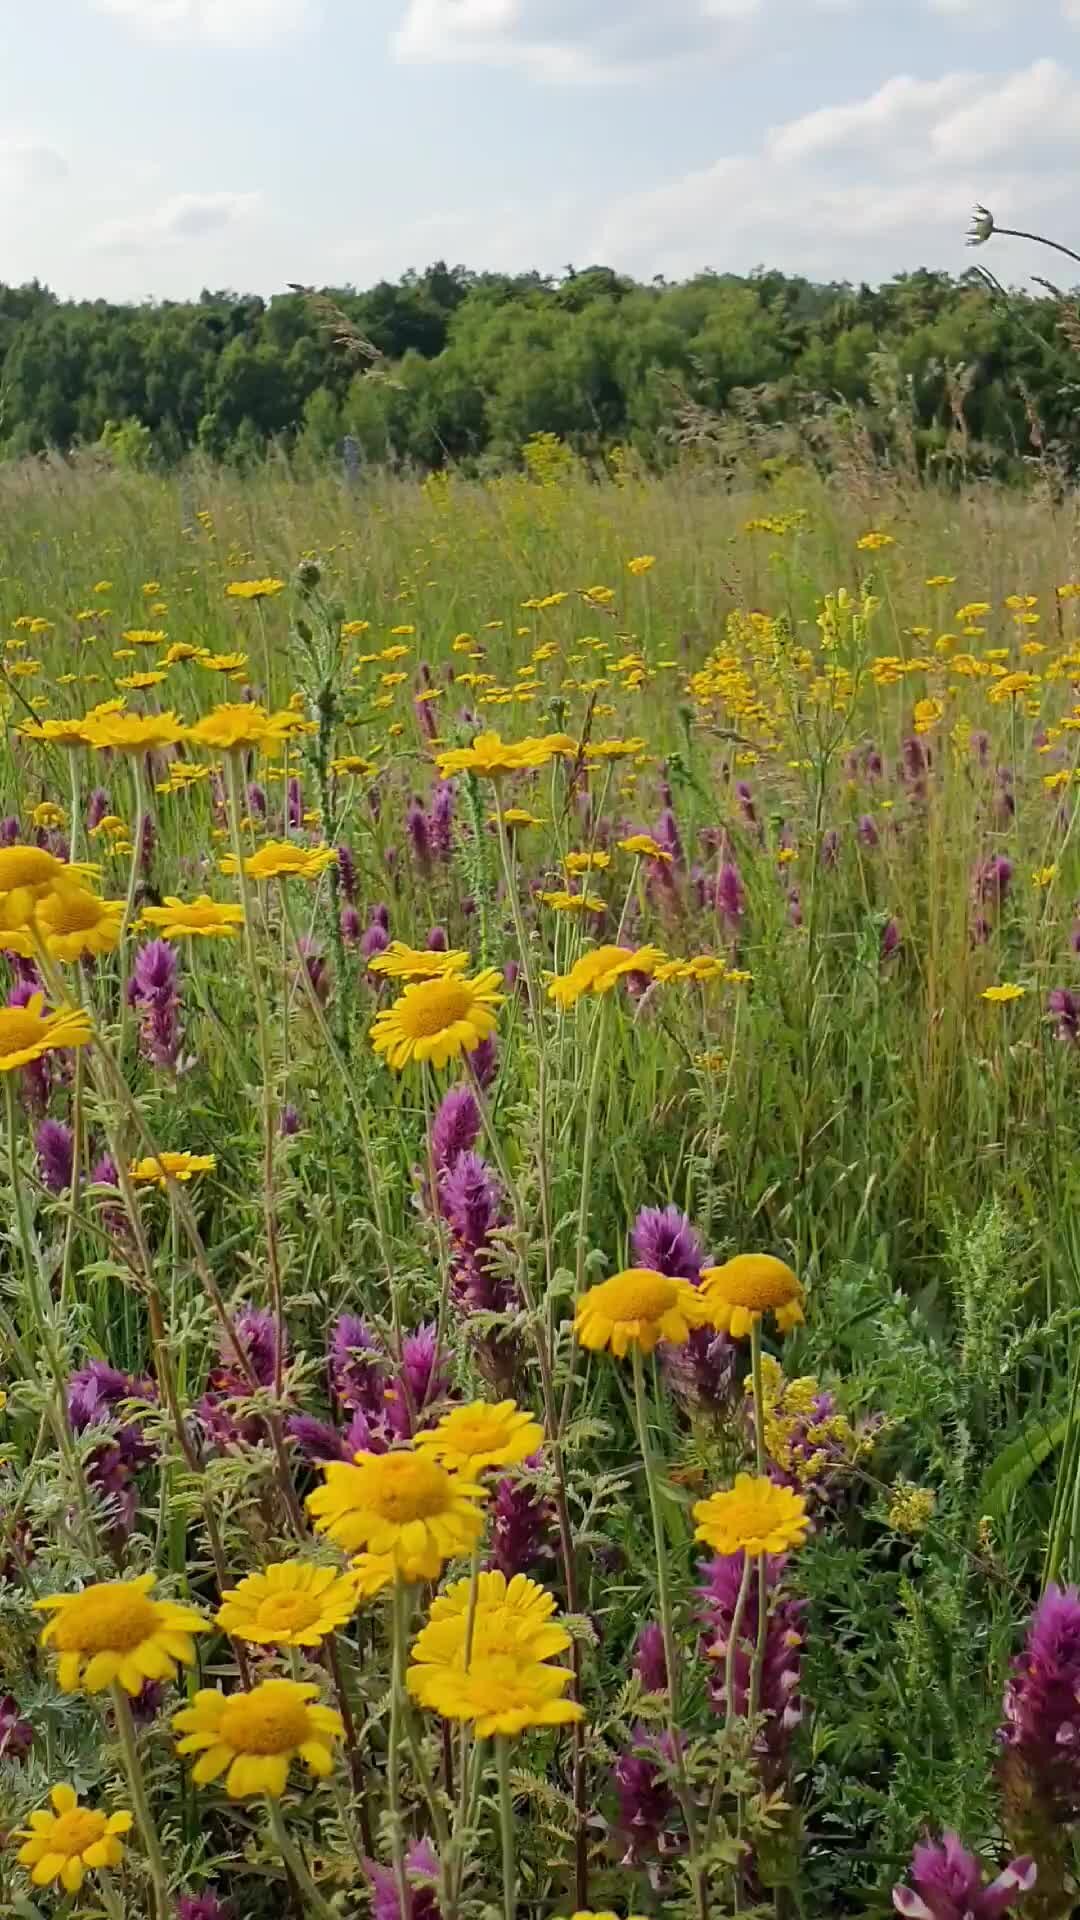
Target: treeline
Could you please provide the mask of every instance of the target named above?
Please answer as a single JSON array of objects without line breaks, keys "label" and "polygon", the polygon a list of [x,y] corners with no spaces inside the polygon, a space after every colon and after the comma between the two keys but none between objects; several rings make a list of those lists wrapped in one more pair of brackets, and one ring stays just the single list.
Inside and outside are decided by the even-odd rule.
[{"label": "treeline", "polygon": [[921,461],[1004,472],[1034,455],[1057,457],[1064,471],[1080,470],[1077,328],[1068,302],[1050,297],[1002,296],[977,278],[918,271],[879,286],[822,285],[770,271],[744,277],[707,273],[681,283],[640,284],[599,266],[563,276],[477,274],[442,264],[366,290],[313,296],[301,288],[269,299],[206,291],[194,302],[123,306],[100,301],[62,302],[40,284],[0,289],[0,449],[10,456],[103,443],[119,460],[170,465],[194,447],[221,460],[250,461],[275,441],[302,456],[323,457],[343,448],[348,459],[438,467],[450,461],[481,467],[513,461],[530,435],[551,431],[587,454],[626,444],[653,463],[665,461],[680,438],[700,437],[725,417],[774,426],[796,422],[811,438],[824,420],[854,422],[878,450],[894,447]]}]

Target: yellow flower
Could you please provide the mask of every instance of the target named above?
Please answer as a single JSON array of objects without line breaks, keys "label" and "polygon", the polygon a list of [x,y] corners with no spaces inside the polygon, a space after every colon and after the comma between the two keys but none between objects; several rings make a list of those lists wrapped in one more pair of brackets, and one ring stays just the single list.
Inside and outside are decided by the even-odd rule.
[{"label": "yellow flower", "polygon": [[1050,887],[1057,876],[1058,869],[1056,863],[1033,870],[1032,875],[1033,884],[1037,887],[1043,889]]},{"label": "yellow flower", "polygon": [[657,842],[654,837],[646,833],[640,833],[626,837],[617,843],[620,849],[639,857],[645,857],[670,863],[672,859],[671,853]]},{"label": "yellow flower", "polygon": [[940,588],[949,586],[955,583],[956,576],[951,576],[942,574],[938,574],[927,578],[925,582],[926,586],[932,588]]},{"label": "yellow flower", "polygon": [[543,740],[530,737],[516,743],[503,742],[497,732],[487,731],[477,735],[470,747],[442,751],[436,755],[436,763],[443,779],[450,778],[456,773],[471,771],[495,779],[512,772],[542,767],[552,758],[552,751]]},{"label": "yellow flower", "polygon": [[601,897],[587,893],[574,894],[564,890],[540,893],[541,902],[555,911],[572,913],[597,912],[605,912],[606,904]]},{"label": "yellow flower", "polygon": [[512,1654],[481,1655],[467,1668],[409,1668],[407,1675],[408,1688],[424,1705],[444,1718],[471,1723],[478,1739],[515,1735],[533,1727],[563,1724],[583,1719],[583,1707],[562,1697],[572,1677],[568,1668],[554,1667]]},{"label": "yellow flower", "polygon": [[638,576],[643,575],[651,570],[655,564],[655,555],[641,555],[630,559],[627,563],[627,571],[633,575]]},{"label": "yellow flower", "polygon": [[115,684],[128,690],[147,690],[161,683],[166,677],[166,673],[163,669],[137,672],[117,679]]},{"label": "yellow flower", "polygon": [[570,875],[575,876],[595,870],[600,872],[610,867],[611,857],[610,853],[600,850],[567,853],[563,861],[564,870]]},{"label": "yellow flower", "polygon": [[981,998],[985,1001],[996,1004],[1004,1004],[1017,1000],[1025,995],[1027,990],[1024,986],[1015,983],[1008,982],[996,985],[991,985],[982,991]]},{"label": "yellow flower", "polygon": [[69,1784],[56,1784],[49,1792],[55,1813],[39,1810],[29,1813],[29,1828],[18,1831],[17,1837],[23,1841],[17,1856],[19,1864],[30,1869],[30,1881],[39,1888],[59,1879],[66,1892],[78,1893],[89,1870],[117,1867],[123,1859],[124,1848],[120,1837],[130,1831],[134,1818],[128,1810],[108,1815],[80,1806],[76,1792]]},{"label": "yellow flower", "polygon": [[214,1170],[217,1164],[215,1155],[195,1155],[185,1151],[163,1151],[158,1154],[145,1157],[131,1163],[128,1173],[135,1184],[155,1184],[162,1190],[166,1189],[169,1178],[180,1183],[187,1183],[197,1174]]},{"label": "yellow flower", "polygon": [[500,819],[505,827],[512,831],[519,830],[544,824],[543,819],[522,808],[513,807],[488,815],[488,824],[497,825]]},{"label": "yellow flower", "polygon": [[622,758],[635,757],[644,751],[647,743],[643,738],[635,737],[625,740],[618,740],[603,742],[590,742],[585,747],[584,752],[587,763],[618,760]]},{"label": "yellow flower", "polygon": [[156,1576],[151,1573],[135,1580],[94,1584],[73,1595],[53,1595],[33,1603],[36,1610],[53,1612],[40,1638],[58,1654],[57,1680],[63,1692],[97,1692],[117,1682],[132,1696],[138,1694],[146,1680],[167,1681],[173,1678],[179,1665],[195,1664],[194,1634],[207,1631],[207,1623],[190,1607],[149,1598]]},{"label": "yellow flower", "polygon": [[804,1321],[802,1287],[796,1275],[785,1263],[770,1255],[742,1254],[721,1265],[702,1269],[702,1288],[712,1322],[736,1339],[745,1337],[764,1312],[772,1311],[781,1333]]},{"label": "yellow flower", "polygon": [[696,1523],[695,1538],[711,1547],[717,1554],[730,1555],[743,1551],[749,1556],[784,1553],[803,1544],[809,1526],[804,1498],[787,1487],[776,1484],[767,1477],[739,1473],[732,1488],[696,1503],[692,1511]]},{"label": "yellow flower", "polygon": [[93,1037],[89,1015],[81,1009],[67,1009],[48,1014],[43,1013],[44,997],[38,992],[23,1007],[0,1007],[0,1072],[10,1072],[42,1057],[46,1053],[89,1044]]},{"label": "yellow flower", "polygon": [[176,744],[184,737],[184,729],[173,712],[146,715],[115,712],[87,714],[84,724],[89,742],[94,748],[142,754]]},{"label": "yellow flower", "polygon": [[355,1464],[333,1461],[325,1465],[326,1483],[306,1498],[316,1528],[349,1553],[361,1547],[376,1555],[391,1555],[398,1573],[407,1581],[436,1580],[446,1559],[471,1550],[483,1531],[483,1518],[476,1505],[485,1498],[482,1485],[458,1477],[409,1446],[382,1455],[358,1454]]},{"label": "yellow flower", "polygon": [[185,642],[177,642],[170,645],[162,658],[164,665],[169,666],[201,658],[205,655],[206,650]]},{"label": "yellow flower", "polygon": [[727,972],[725,963],[714,955],[700,954],[690,958],[671,960],[657,967],[655,977],[659,982],[668,984],[690,980],[708,982],[724,978]]},{"label": "yellow flower", "polygon": [[103,900],[83,888],[63,887],[48,894],[37,903],[34,911],[35,925],[46,949],[53,958],[72,963],[85,955],[99,955],[114,951],[120,941],[125,902]]},{"label": "yellow flower", "polygon": [[872,530],[857,539],[856,546],[858,550],[869,551],[875,551],[883,549],[895,544],[894,537],[884,532]]},{"label": "yellow flower", "polygon": [[164,940],[177,940],[185,937],[204,938],[233,938],[243,923],[243,909],[239,904],[216,902],[205,893],[190,902],[184,902],[175,896],[165,896],[162,906],[143,908],[139,926],[154,928]]},{"label": "yellow flower", "polygon": [[543,1428],[530,1414],[519,1410],[515,1401],[511,1399],[495,1404],[481,1401],[454,1408],[441,1419],[434,1428],[423,1429],[416,1434],[414,1445],[452,1472],[477,1474],[486,1467],[518,1465],[543,1444]]},{"label": "yellow flower", "polygon": [[225,587],[227,597],[244,600],[256,600],[273,597],[284,590],[285,582],[275,577],[267,577],[261,579],[231,582]]},{"label": "yellow flower", "polygon": [[215,654],[208,651],[200,654],[199,659],[200,666],[207,670],[233,675],[240,674],[247,665],[248,657],[247,652],[238,652]]},{"label": "yellow flower", "polygon": [[580,1344],[590,1350],[609,1348],[620,1359],[633,1347],[650,1354],[661,1340],[680,1347],[687,1342],[691,1329],[706,1324],[709,1318],[702,1296],[688,1281],[671,1277],[647,1268],[630,1268],[587,1290],[579,1301],[573,1326]]},{"label": "yellow flower", "polygon": [[31,815],[32,824],[37,828],[48,830],[62,828],[65,822],[64,810],[53,801],[43,801],[34,806]]},{"label": "yellow flower", "polygon": [[889,1525],[897,1532],[916,1537],[925,1531],[933,1516],[936,1504],[936,1495],[932,1489],[922,1488],[905,1480],[897,1480],[891,1491],[887,1517]]},{"label": "yellow flower", "polygon": [[461,974],[450,974],[409,985],[391,1007],[379,1013],[369,1031],[375,1052],[386,1056],[388,1066],[401,1072],[412,1060],[429,1061],[437,1068],[475,1048],[496,1029],[496,1011],[506,997],[498,990],[502,978],[495,969],[488,968],[471,978]]},{"label": "yellow flower", "polygon": [[[329,866],[338,862],[337,849],[326,846],[308,848],[293,841],[266,841],[257,852],[244,860],[244,870],[247,875],[258,880],[286,877],[318,879]],[[220,859],[219,868],[225,874],[234,874],[237,870],[235,857],[231,854]]]},{"label": "yellow flower", "polygon": [[418,981],[439,978],[464,971],[469,962],[469,954],[460,950],[437,951],[415,949],[402,942],[392,941],[384,951],[372,957],[368,963],[368,971],[407,981]]},{"label": "yellow flower", "polygon": [[345,1733],[340,1715],[331,1709],[311,1703],[319,1699],[317,1686],[285,1679],[270,1679],[247,1691],[226,1695],[216,1689],[201,1689],[195,1693],[193,1704],[173,1715],[173,1727],[184,1736],[176,1742],[180,1754],[199,1753],[191,1777],[200,1786],[214,1781],[227,1771],[226,1786],[230,1799],[241,1799],[265,1795],[278,1800],[285,1791],[290,1760],[300,1758],[314,1777],[324,1779],[333,1774],[333,1743]]},{"label": "yellow flower", "polygon": [[85,721],[81,718],[49,719],[24,723],[17,731],[22,737],[70,748],[88,745],[89,739]]},{"label": "yellow flower", "polygon": [[132,646],[153,646],[163,644],[168,637],[165,630],[129,629],[121,631],[123,640]]},{"label": "yellow flower", "polygon": [[276,744],[279,735],[274,716],[270,716],[264,708],[255,703],[221,703],[189,729],[188,737],[195,743],[217,751],[246,751],[269,743]]},{"label": "yellow flower", "polygon": [[96,875],[99,870],[94,864],[64,862],[46,850],[35,846],[17,844],[0,849],[0,897],[17,891],[26,893],[32,902],[55,888],[80,885],[82,878]]},{"label": "yellow flower", "polygon": [[615,945],[604,945],[581,955],[567,974],[554,976],[548,983],[548,997],[564,1009],[572,1007],[583,994],[603,994],[611,990],[619,980],[632,973],[659,974],[665,957],[660,949],[648,946],[632,950]]},{"label": "yellow flower", "polygon": [[248,1642],[289,1647],[314,1646],[344,1624],[356,1610],[359,1596],[355,1579],[314,1563],[297,1560],[269,1565],[263,1572],[249,1575],[235,1588],[224,1592],[215,1623],[226,1632]]},{"label": "yellow flower", "polygon": [[[467,1577],[454,1583],[432,1601],[427,1623],[413,1645],[412,1660],[418,1667],[464,1667],[472,1613],[472,1655],[510,1654],[529,1661],[545,1661],[569,1649],[572,1640],[565,1627],[553,1619],[557,1601],[547,1590],[521,1573],[509,1580],[499,1571],[482,1572],[477,1579],[475,1612],[472,1608],[472,1580]],[[422,1698],[423,1676],[417,1674],[412,1687],[415,1697]]]}]

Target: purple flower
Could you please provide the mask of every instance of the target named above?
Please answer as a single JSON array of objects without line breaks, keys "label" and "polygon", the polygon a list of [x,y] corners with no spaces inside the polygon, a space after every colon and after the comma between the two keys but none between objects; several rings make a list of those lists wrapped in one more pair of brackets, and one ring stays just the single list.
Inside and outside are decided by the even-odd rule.
[{"label": "purple flower", "polygon": [[300,962],[308,977],[313,993],[321,1005],[325,1005],[330,995],[331,981],[328,965],[318,942],[308,935],[301,934],[297,941]]},{"label": "purple flower", "polygon": [[901,935],[898,923],[894,917],[890,917],[882,930],[881,945],[881,958],[883,962],[887,961],[894,955],[901,945]]},{"label": "purple flower", "polygon": [[839,832],[834,828],[830,828],[823,834],[820,850],[820,864],[825,868],[835,867],[839,856]]},{"label": "purple flower", "polygon": [[469,1056],[471,1070],[482,1090],[486,1091],[494,1079],[497,1069],[497,1046],[494,1034],[484,1038]]},{"label": "purple flower", "polygon": [[449,941],[445,928],[440,925],[436,925],[430,929],[427,937],[426,946],[428,951],[446,953],[449,949]]},{"label": "purple flower", "polygon": [[129,1401],[156,1404],[157,1395],[152,1380],[130,1376],[102,1362],[93,1361],[70,1377],[67,1390],[68,1421],[75,1434],[99,1427],[109,1428],[108,1437],[92,1449],[88,1462],[88,1479],[108,1505],[114,1527],[123,1535],[129,1533],[135,1517],[135,1474],[155,1456],[155,1447],[146,1439],[144,1417],[137,1413],[118,1414],[117,1409]]},{"label": "purple flower", "polygon": [[692,1329],[688,1341],[682,1346],[663,1345],[662,1362],[665,1376],[676,1396],[692,1411],[720,1416],[729,1410],[734,1388],[737,1345],[726,1334],[707,1328]]},{"label": "purple flower", "polygon": [[1006,1722],[998,1737],[1020,1759],[1038,1795],[1060,1809],[1062,1818],[1080,1811],[1080,1592],[1074,1587],[1063,1589],[1051,1583],[1031,1617],[1024,1652],[1014,1660],[1002,1703]]},{"label": "purple flower", "polygon": [[388,1411],[391,1424],[400,1435],[411,1431],[410,1406],[419,1414],[446,1396],[449,1389],[448,1353],[440,1349],[436,1324],[430,1321],[402,1340],[402,1368],[401,1379],[397,1387],[392,1385],[388,1392]]},{"label": "purple flower", "polygon": [[365,1862],[365,1869],[373,1889],[372,1920],[441,1920],[441,1912],[434,1887],[430,1883],[439,1879],[439,1861],[429,1841],[424,1840],[412,1845],[406,1853],[405,1860],[409,1910],[404,1914],[396,1875],[393,1869],[382,1866],[370,1859]]},{"label": "purple flower", "polygon": [[329,1371],[334,1396],[347,1411],[363,1410],[373,1419],[385,1418],[386,1394],[386,1354],[381,1342],[363,1319],[354,1315],[342,1315],[333,1329],[329,1354]]},{"label": "purple flower", "polygon": [[24,1759],[33,1744],[34,1734],[33,1726],[21,1716],[16,1700],[10,1694],[0,1697],[0,1759]]},{"label": "purple flower", "polygon": [[156,831],[152,816],[148,813],[142,817],[139,840],[139,869],[145,876],[151,871],[156,842]]},{"label": "purple flower", "polygon": [[338,856],[338,873],[341,892],[344,898],[351,906],[355,907],[357,896],[357,880],[355,860],[351,847],[344,843],[339,843],[337,848]]},{"label": "purple flower", "polygon": [[305,1414],[290,1417],[287,1423],[287,1433],[307,1459],[318,1463],[352,1457],[345,1434],[331,1424]]},{"label": "purple flower", "polygon": [[268,811],[268,802],[265,788],[258,783],[252,782],[247,785],[247,805],[249,813],[261,819],[265,819]]},{"label": "purple flower", "polygon": [[140,1040],[144,1053],[153,1065],[171,1070],[177,1065],[182,1037],[179,1022],[180,999],[177,990],[178,963],[176,954],[170,944],[156,939],[140,949],[136,956],[129,990],[132,1003],[140,1009]]},{"label": "purple flower", "polygon": [[636,1642],[633,1664],[645,1692],[662,1693],[667,1691],[668,1681],[666,1658],[662,1628],[658,1623],[650,1622],[641,1629]]},{"label": "purple flower", "polygon": [[1000,907],[1009,893],[1014,872],[1012,860],[1001,854],[987,857],[976,865],[972,878],[972,897],[976,904],[987,904]]},{"label": "purple flower", "polygon": [[360,938],[360,951],[363,958],[369,960],[385,950],[390,944],[387,909],[375,908],[370,924]]},{"label": "purple flower", "polygon": [[111,809],[109,795],[105,789],[99,787],[92,790],[87,800],[86,819],[87,830],[93,832]]},{"label": "purple flower", "polygon": [[[764,1556],[767,1596],[766,1637],[760,1682],[760,1707],[765,1723],[756,1740],[763,1771],[774,1781],[783,1774],[791,1731],[802,1716],[799,1701],[802,1602],[784,1594],[781,1587],[785,1556]],[[745,1557],[740,1553],[717,1557],[700,1567],[705,1583],[698,1588],[700,1617],[703,1623],[702,1652],[710,1665],[710,1696],[717,1713],[727,1716],[727,1656],[742,1578]],[[755,1566],[748,1584],[732,1669],[735,1713],[747,1713],[758,1609],[759,1567]]]},{"label": "purple flower", "polygon": [[287,1103],[282,1107],[279,1119],[279,1130],[282,1136],[289,1137],[296,1135],[301,1129],[302,1122],[301,1117],[296,1107],[292,1103]]},{"label": "purple flower", "polygon": [[677,1810],[670,1779],[675,1759],[671,1734],[654,1734],[642,1723],[633,1728],[632,1746],[616,1762],[612,1775],[618,1802],[618,1825],[628,1844],[620,1865],[636,1865],[671,1849],[679,1842],[667,1831]]},{"label": "purple flower", "polygon": [[[552,1504],[537,1488],[534,1482],[515,1474],[506,1474],[497,1481],[491,1507],[492,1515],[491,1548],[488,1566],[502,1572],[508,1580],[518,1573],[531,1573],[553,1557],[552,1539],[555,1516]],[[542,1466],[542,1455],[536,1452],[523,1463],[524,1468],[535,1474]]]},{"label": "purple flower", "polygon": [[986,1885],[981,1861],[965,1849],[956,1833],[946,1831],[941,1843],[915,1846],[909,1874],[915,1886],[897,1885],[893,1890],[893,1907],[908,1920],[995,1920],[1014,1906],[1018,1898],[1036,1884],[1036,1865],[1030,1857],[1015,1858],[992,1882]]},{"label": "purple flower", "polygon": [[[655,833],[655,837],[659,845],[670,853],[672,865],[685,865],[684,850],[674,814],[668,804],[661,815]],[[666,868],[668,863],[654,861],[653,865]]]},{"label": "purple flower", "polygon": [[860,817],[857,826],[857,834],[861,844],[870,849],[876,848],[879,843],[879,834],[872,816],[865,814]]},{"label": "purple flower", "polygon": [[176,1908],[176,1920],[232,1920],[232,1909],[224,1903],[212,1892],[197,1896],[179,1896]]},{"label": "purple flower", "polygon": [[293,776],[289,779],[287,791],[287,820],[290,828],[295,829],[302,825],[303,813],[303,799],[301,783],[297,777]]},{"label": "purple flower", "polygon": [[428,817],[419,799],[414,797],[406,813],[406,827],[412,846],[414,858],[420,871],[425,877],[430,874],[432,865],[432,851]]},{"label": "purple flower", "polygon": [[1076,1044],[1080,1039],[1080,999],[1068,989],[1060,988],[1049,991],[1047,1002],[1048,1011],[1056,1020],[1057,1036],[1060,1040]]},{"label": "purple flower", "polygon": [[440,1197],[442,1210],[459,1245],[474,1253],[486,1246],[491,1233],[503,1220],[500,1212],[501,1190],[496,1176],[483,1158],[472,1151],[460,1151],[440,1182]]},{"label": "purple flower", "polygon": [[340,916],[340,928],[343,941],[348,945],[354,945],[359,941],[361,933],[361,923],[359,915],[354,906],[347,905],[342,908]]},{"label": "purple flower", "polygon": [[74,1164],[74,1141],[71,1129],[65,1124],[46,1118],[40,1124],[35,1135],[35,1148],[43,1183],[52,1192],[61,1193],[72,1187]]},{"label": "purple flower", "polygon": [[[436,787],[428,823],[431,849],[435,856],[444,861],[450,860],[453,850],[453,822],[455,793],[453,781],[443,781]],[[422,710],[426,713],[430,703],[422,703]]]},{"label": "purple flower", "polygon": [[481,1121],[480,1112],[471,1087],[464,1085],[449,1089],[434,1116],[431,1133],[432,1154],[437,1173],[451,1169],[460,1155],[473,1147],[480,1132]]},{"label": "purple flower", "polygon": [[632,1231],[632,1244],[637,1264],[673,1278],[681,1278],[696,1283],[699,1279],[704,1256],[700,1241],[688,1217],[672,1203],[662,1209],[644,1207],[639,1213]]},{"label": "purple flower", "polygon": [[716,882],[714,899],[716,912],[734,928],[738,927],[744,915],[746,902],[745,890],[737,866],[730,860],[725,860],[720,867]]}]

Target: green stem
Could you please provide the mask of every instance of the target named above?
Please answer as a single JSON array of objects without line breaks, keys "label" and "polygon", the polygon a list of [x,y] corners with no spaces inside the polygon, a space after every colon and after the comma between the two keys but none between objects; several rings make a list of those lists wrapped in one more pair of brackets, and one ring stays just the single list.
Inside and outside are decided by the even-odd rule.
[{"label": "green stem", "polygon": [[288,1867],[301,1892],[314,1920],[341,1920],[339,1916],[321,1896],[299,1851],[288,1834],[280,1807],[277,1802],[268,1797],[266,1801],[269,1827],[284,1864]]},{"label": "green stem", "polygon": [[167,1876],[157,1827],[150,1805],[138,1756],[135,1727],[127,1694],[118,1682],[113,1682],[111,1693],[124,1768],[136,1821],[146,1853],[153,1890],[156,1920],[168,1920],[169,1909]]},{"label": "green stem", "polygon": [[516,1864],[514,1834],[514,1820],[509,1767],[509,1741],[504,1735],[497,1735],[495,1742],[499,1792],[499,1811],[502,1852],[503,1902],[504,1920],[515,1920],[516,1908]]},{"label": "green stem", "polygon": [[392,1672],[387,1772],[393,1864],[401,1911],[404,1916],[410,1912],[410,1900],[406,1873],[401,1787],[401,1740],[405,1702],[405,1655],[407,1590],[400,1572],[395,1577],[392,1600]]}]

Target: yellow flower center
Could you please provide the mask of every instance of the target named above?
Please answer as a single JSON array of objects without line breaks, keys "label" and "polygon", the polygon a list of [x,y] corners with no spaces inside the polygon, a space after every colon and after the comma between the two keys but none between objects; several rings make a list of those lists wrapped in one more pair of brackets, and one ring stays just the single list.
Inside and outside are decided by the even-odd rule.
[{"label": "yellow flower center", "polygon": [[25,1008],[0,1009],[0,1057],[17,1052],[36,1043],[41,1037],[43,1026],[42,1018]]},{"label": "yellow flower center", "polygon": [[400,1025],[414,1038],[428,1038],[437,1035],[458,1021],[466,1018],[472,1009],[472,997],[468,988],[457,978],[439,978],[424,983],[403,1000],[398,1010]]},{"label": "yellow flower center", "polygon": [[800,1285],[795,1275],[781,1260],[765,1255],[737,1256],[713,1272],[709,1277],[712,1285],[721,1298],[730,1305],[742,1306],[752,1312],[782,1306],[800,1297]]},{"label": "yellow flower center", "polygon": [[49,1851],[70,1858],[81,1856],[86,1849],[102,1839],[108,1826],[105,1814],[88,1809],[74,1808],[57,1819],[48,1835]]},{"label": "yellow flower center", "polygon": [[643,1268],[627,1270],[604,1283],[596,1290],[596,1304],[602,1312],[619,1321],[657,1321],[674,1306],[678,1297],[678,1288],[671,1278],[655,1271]]},{"label": "yellow flower center", "polygon": [[64,891],[50,895],[43,904],[40,916],[50,934],[61,935],[84,931],[96,927],[101,917],[101,902],[88,891]]},{"label": "yellow flower center", "polygon": [[127,1653],[155,1634],[157,1615],[154,1603],[132,1585],[120,1582],[93,1586],[71,1600],[60,1614],[51,1642],[57,1651],[93,1654],[104,1652]]},{"label": "yellow flower center", "polygon": [[451,1488],[448,1474],[435,1463],[416,1456],[401,1453],[387,1455],[379,1460],[377,1474],[370,1496],[372,1509],[385,1521],[403,1522],[434,1517],[446,1509]]},{"label": "yellow flower center", "polygon": [[236,1695],[227,1701],[219,1722],[222,1742],[241,1754],[272,1755],[287,1753],[297,1748],[307,1739],[309,1731],[307,1711],[304,1703],[288,1694],[279,1694],[276,1689],[269,1698],[263,1688],[256,1688],[252,1693]]},{"label": "yellow flower center", "polygon": [[449,1437],[455,1450],[464,1453],[488,1451],[493,1447],[500,1447],[507,1443],[511,1437],[509,1423],[484,1410],[459,1414],[453,1422]]},{"label": "yellow flower center", "polygon": [[272,1594],[261,1602],[257,1611],[258,1626],[263,1630],[289,1632],[306,1629],[319,1619],[322,1609],[320,1597],[304,1591],[291,1590]]}]

